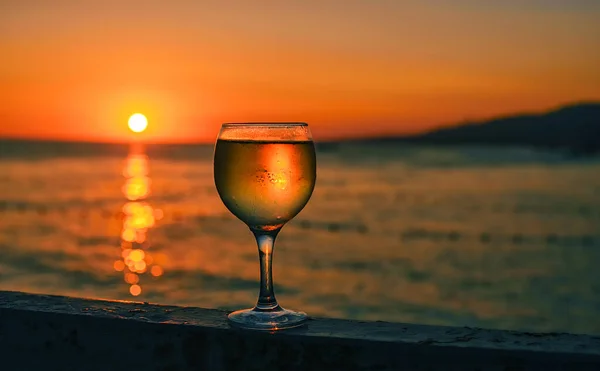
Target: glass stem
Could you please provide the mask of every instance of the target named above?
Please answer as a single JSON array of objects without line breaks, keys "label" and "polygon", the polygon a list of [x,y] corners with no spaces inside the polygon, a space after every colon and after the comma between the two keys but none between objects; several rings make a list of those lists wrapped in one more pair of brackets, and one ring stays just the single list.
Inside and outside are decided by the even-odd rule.
[{"label": "glass stem", "polygon": [[280,229],[273,231],[266,231],[252,230],[256,239],[258,247],[260,264],[260,291],[258,301],[254,309],[260,311],[270,311],[279,309],[279,306],[275,297],[273,286],[272,271],[272,262],[275,239]]}]

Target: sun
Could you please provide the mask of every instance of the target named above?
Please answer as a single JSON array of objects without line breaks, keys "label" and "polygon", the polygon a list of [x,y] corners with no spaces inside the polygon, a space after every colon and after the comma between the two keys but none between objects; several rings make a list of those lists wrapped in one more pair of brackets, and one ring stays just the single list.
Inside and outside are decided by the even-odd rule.
[{"label": "sun", "polygon": [[144,131],[147,127],[148,123],[146,118],[143,114],[139,113],[134,113],[136,114],[131,115],[128,121],[128,125],[130,129],[131,130],[136,133],[140,133]]}]

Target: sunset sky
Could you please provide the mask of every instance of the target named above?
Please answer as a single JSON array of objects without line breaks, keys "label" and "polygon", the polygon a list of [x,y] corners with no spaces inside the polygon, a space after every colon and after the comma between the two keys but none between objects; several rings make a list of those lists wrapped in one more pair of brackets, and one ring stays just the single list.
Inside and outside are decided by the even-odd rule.
[{"label": "sunset sky", "polygon": [[242,121],[308,121],[316,138],[325,138],[409,133],[468,119],[486,118],[506,113],[545,110],[574,101],[600,99],[600,0],[459,0],[231,1],[183,0],[175,1],[7,0],[0,2],[0,137],[105,141],[128,141],[133,135],[126,126],[129,115],[139,111],[148,117],[148,130],[140,135],[151,141],[213,141],[221,122]]}]

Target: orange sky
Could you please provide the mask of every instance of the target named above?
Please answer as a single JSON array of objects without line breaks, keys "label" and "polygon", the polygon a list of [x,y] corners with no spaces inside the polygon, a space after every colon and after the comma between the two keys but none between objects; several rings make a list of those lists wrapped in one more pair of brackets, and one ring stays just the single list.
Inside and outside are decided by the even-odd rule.
[{"label": "orange sky", "polygon": [[8,0],[0,3],[0,137],[14,137],[106,141],[125,141],[131,138],[126,119],[134,112],[143,112],[150,120],[144,138],[153,141],[212,141],[222,121],[308,121],[316,138],[326,138],[416,132],[443,124],[513,112],[543,110],[572,101],[600,99],[600,0],[516,0],[494,1],[458,0],[232,1],[126,1]]}]

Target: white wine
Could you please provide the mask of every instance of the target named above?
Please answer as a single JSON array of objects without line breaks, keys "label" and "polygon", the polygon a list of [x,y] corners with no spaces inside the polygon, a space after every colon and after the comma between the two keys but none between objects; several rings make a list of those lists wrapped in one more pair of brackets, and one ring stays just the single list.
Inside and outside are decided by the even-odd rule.
[{"label": "white wine", "polygon": [[272,230],[279,228],[299,213],[311,197],[316,182],[316,159],[313,141],[258,141],[217,139],[214,160],[214,175],[216,187],[225,206],[237,217],[253,229]]}]

